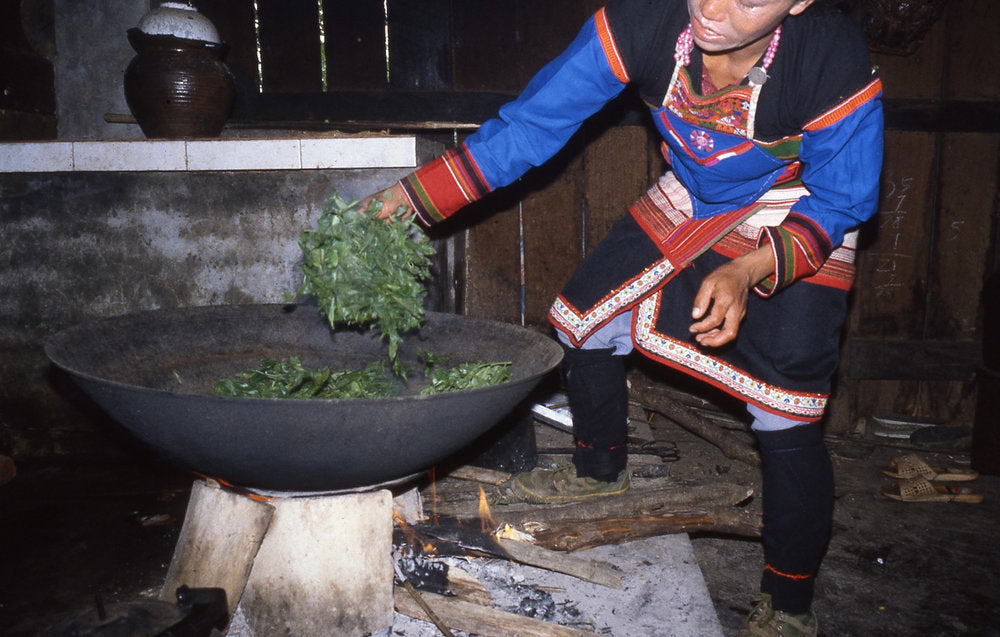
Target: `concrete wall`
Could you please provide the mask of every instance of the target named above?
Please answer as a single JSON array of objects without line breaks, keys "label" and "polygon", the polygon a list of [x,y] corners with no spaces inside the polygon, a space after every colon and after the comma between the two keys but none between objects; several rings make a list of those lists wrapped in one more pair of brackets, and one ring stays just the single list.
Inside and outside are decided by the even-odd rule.
[{"label": "concrete wall", "polygon": [[130,114],[123,90],[124,72],[135,53],[128,42],[126,31],[135,26],[151,7],[149,0],[54,0],[56,53],[54,61],[58,138],[63,139],[140,139],[144,137],[138,126],[133,124],[111,124],[104,121],[105,113]]},{"label": "concrete wall", "polygon": [[345,197],[360,197],[392,182],[410,169],[237,172],[0,174],[0,454],[21,458],[75,455],[121,455],[128,440],[81,397],[75,387],[51,370],[43,351],[44,339],[61,328],[86,319],[155,308],[216,304],[278,302],[297,285],[298,233],[314,225],[325,201],[335,189]]}]

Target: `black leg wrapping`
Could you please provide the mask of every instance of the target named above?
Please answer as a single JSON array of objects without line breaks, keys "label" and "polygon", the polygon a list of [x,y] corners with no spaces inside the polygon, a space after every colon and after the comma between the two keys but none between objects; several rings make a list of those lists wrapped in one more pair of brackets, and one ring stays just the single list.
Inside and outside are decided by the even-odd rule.
[{"label": "black leg wrapping", "polygon": [[573,416],[573,425],[576,444],[574,460],[578,475],[606,481],[614,481],[627,464],[627,417],[628,401],[624,357],[612,355],[613,348],[587,350],[564,347],[565,353],[563,364],[569,406]]},{"label": "black leg wrapping", "polygon": [[765,565],[761,585],[762,592],[771,593],[775,609],[794,614],[807,613],[811,605],[816,577],[831,534],[834,490],[832,464],[822,436],[820,423],[811,423],[780,431],[756,432],[762,456],[763,488],[763,538]]}]

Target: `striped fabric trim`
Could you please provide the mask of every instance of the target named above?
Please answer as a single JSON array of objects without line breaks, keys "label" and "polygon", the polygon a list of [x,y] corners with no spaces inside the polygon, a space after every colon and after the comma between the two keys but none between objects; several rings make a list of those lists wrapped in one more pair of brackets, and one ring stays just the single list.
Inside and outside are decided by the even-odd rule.
[{"label": "striped fabric trim", "polygon": [[[660,246],[661,252],[679,267],[683,267],[731,231],[740,227],[744,222],[753,224],[759,218],[757,225],[771,224],[776,225],[782,222],[791,206],[807,191],[803,188],[773,188],[767,191],[752,205],[730,212],[699,220],[692,219],[692,205],[689,193],[671,172],[666,172],[629,211],[649,236]],[[792,165],[783,174],[783,178],[794,179],[797,175],[797,165]]]},{"label": "striped fabric trim", "polygon": [[815,131],[829,126],[843,119],[851,114],[861,106],[876,97],[882,90],[882,84],[880,78],[875,80],[840,104],[807,123],[803,128],[808,131]]},{"label": "striped fabric trim", "polygon": [[675,228],[664,238],[657,238],[663,251],[678,265],[685,265],[710,248],[723,236],[727,234],[743,223],[747,217],[762,209],[762,205],[756,204],[749,207],[701,220],[689,219]]},{"label": "striped fabric trim", "polygon": [[808,422],[818,421],[823,417],[828,395],[793,391],[766,384],[734,366],[684,342],[672,338],[657,331],[655,325],[662,293],[658,291],[641,301],[634,315],[633,335],[636,346],[646,356],[668,366],[693,374],[729,394],[753,403],[770,412]]},{"label": "striped fabric trim", "polygon": [[630,78],[620,52],[617,47],[613,37],[607,17],[605,8],[602,8],[595,14],[594,19],[598,37],[606,56],[611,69],[617,79],[623,83],[628,83]]},{"label": "striped fabric trim", "polygon": [[769,142],[759,140],[755,140],[760,147],[777,158],[784,160],[796,160],[799,155],[802,139],[802,134],[788,136]]},{"label": "striped fabric trim", "polygon": [[591,308],[585,311],[580,311],[569,303],[562,295],[558,295],[549,311],[549,318],[555,327],[564,333],[577,347],[590,334],[625,309],[634,305],[639,299],[665,284],[678,271],[666,258],[655,263],[641,274],[610,293]]},{"label": "striped fabric trim", "polygon": [[826,234],[817,224],[807,217],[790,211],[779,226],[762,227],[758,241],[758,248],[767,242],[771,244],[775,260],[775,273],[756,286],[755,291],[765,298],[771,296],[781,289],[800,279],[813,275],[820,269],[831,255],[833,248]]},{"label": "striped fabric trim", "polygon": [[[682,267],[708,247],[732,259],[755,250],[768,240],[772,241],[778,276],[773,276],[758,285],[756,292],[766,298],[795,280],[804,279],[810,283],[848,290],[854,281],[855,233],[847,234],[842,246],[832,251],[828,238],[809,218],[790,212],[791,206],[809,191],[800,185],[786,185],[768,190],[752,207],[704,220],[691,220],[691,197],[672,173],[668,172],[629,210],[633,217],[676,267]],[[798,163],[791,165],[782,178],[794,179],[798,176]],[[728,227],[731,231],[720,238],[717,232],[724,232]],[[775,282],[780,280],[782,285],[775,287]],[[776,233],[778,240],[770,239]]]},{"label": "striped fabric trim", "polygon": [[408,176],[399,182],[422,222],[429,226],[450,216],[464,206],[483,197],[492,190],[479,169],[464,143],[457,148],[448,150],[444,154]]}]

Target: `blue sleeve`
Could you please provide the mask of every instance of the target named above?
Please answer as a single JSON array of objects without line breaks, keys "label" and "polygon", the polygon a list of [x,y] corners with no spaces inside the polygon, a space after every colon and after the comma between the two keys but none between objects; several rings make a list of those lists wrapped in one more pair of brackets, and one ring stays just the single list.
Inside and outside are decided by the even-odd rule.
[{"label": "blue sleeve", "polygon": [[826,234],[832,248],[840,245],[846,232],[870,218],[878,208],[879,182],[883,158],[883,119],[879,87],[878,83],[869,86],[867,90],[876,90],[875,94],[842,117],[837,114],[826,117],[835,121],[828,122],[821,118],[812,126],[807,126],[803,134],[799,157],[803,167],[802,182],[811,193],[792,206],[792,210],[813,220]]},{"label": "blue sleeve", "polygon": [[625,85],[614,74],[592,16],[585,24],[570,46],[536,75],[517,99],[501,107],[497,117],[486,122],[466,140],[465,144],[491,190],[511,183],[532,167],[543,164],[564,146],[584,121],[624,89]]}]

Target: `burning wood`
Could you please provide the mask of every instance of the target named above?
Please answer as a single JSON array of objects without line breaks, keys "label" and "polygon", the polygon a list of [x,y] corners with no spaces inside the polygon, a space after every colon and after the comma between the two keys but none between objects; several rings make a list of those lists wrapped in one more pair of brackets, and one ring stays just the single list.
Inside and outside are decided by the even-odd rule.
[{"label": "burning wood", "polygon": [[638,539],[671,533],[687,533],[697,531],[708,531],[750,537],[759,537],[761,528],[760,516],[746,511],[730,508],[715,508],[663,512],[646,516],[619,518],[608,518],[600,520],[563,520],[551,523],[545,527],[536,526],[533,534],[538,545],[554,550],[573,551],[610,544],[617,544]]},{"label": "burning wood", "polygon": [[[735,484],[711,484],[644,490],[634,490],[617,497],[560,506],[521,508],[512,511],[509,507],[491,517],[490,527],[499,529],[493,533],[496,538],[516,539],[556,551],[572,551],[608,544],[619,544],[627,541],[665,534],[701,531],[755,538],[760,536],[762,523],[759,514],[734,506],[752,497],[752,488]],[[469,525],[469,518],[459,518]],[[485,498],[481,495],[480,510]]]},{"label": "burning wood", "polygon": [[[439,558],[450,555],[491,557],[510,560],[568,575],[605,586],[622,587],[623,574],[609,565],[554,552],[522,541],[530,536],[518,531],[508,524],[497,525],[493,519],[484,492],[480,487],[480,516],[473,520],[441,518],[433,522],[406,523],[401,517],[396,516],[397,530],[394,544],[397,591],[394,599],[397,612],[434,623],[443,635],[452,635],[450,627],[486,635],[536,635],[540,637],[577,637],[594,634],[539,619],[491,608],[493,597],[476,579],[459,569],[453,569]],[[513,540],[508,537],[519,537],[521,541]]]},{"label": "burning wood", "polygon": [[609,564],[599,561],[580,558],[529,543],[509,540],[499,540],[499,544],[506,554],[512,559],[522,563],[573,576],[579,579],[612,588],[622,588],[623,576],[620,570]]},{"label": "burning wood", "polygon": [[[396,533],[412,556],[400,565],[406,576],[398,581],[395,598],[397,613],[428,621],[432,612],[443,631],[466,631],[487,635],[582,635],[579,629],[595,630],[594,616],[577,612],[577,604],[627,594],[625,582],[633,587],[631,566],[622,571],[599,559],[566,553],[566,546],[557,547],[546,534],[559,531],[566,537],[587,537],[588,525],[606,522],[614,529],[638,528],[640,537],[679,532],[695,524],[710,525],[704,519],[691,519],[691,511],[705,502],[739,516],[743,511],[732,506],[752,496],[752,490],[735,484],[680,487],[647,491],[635,490],[618,498],[560,507],[505,506],[490,510],[489,487],[464,488],[467,497],[478,491],[478,500],[467,498],[462,517],[450,515],[419,521]],[[567,592],[572,577],[581,581],[581,588],[562,602],[551,594],[556,590]],[[602,538],[601,545],[626,541],[605,529],[594,536]],[[670,519],[665,528],[650,530],[647,520]],[[617,506],[641,519],[635,520],[610,514]],[[423,581],[438,575],[440,581],[434,589]],[[455,568],[456,564],[466,567],[483,582]],[[446,576],[432,572],[447,563]],[[407,582],[420,591],[417,595],[407,592]],[[722,521],[713,518],[711,525],[718,527]],[[556,586],[537,585],[544,582],[557,582]],[[428,568],[422,561],[439,564]],[[752,515],[745,525],[753,527]]]},{"label": "burning wood", "polygon": [[570,575],[583,580],[610,587],[621,588],[622,573],[610,565],[559,553],[530,543],[531,536],[516,529],[510,524],[496,525],[483,492],[480,487],[480,516],[473,520],[453,518],[441,518],[435,523],[420,523],[413,525],[401,525],[400,532],[412,551],[422,554],[487,556],[511,560],[552,571]]},{"label": "burning wood", "polygon": [[522,542],[534,542],[535,538],[529,533],[516,529],[508,523],[504,523],[498,527],[494,534],[501,540],[510,540]]}]

